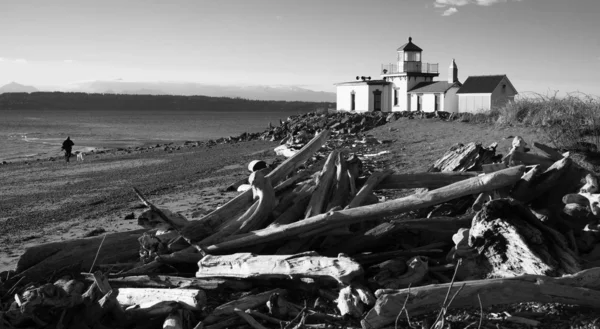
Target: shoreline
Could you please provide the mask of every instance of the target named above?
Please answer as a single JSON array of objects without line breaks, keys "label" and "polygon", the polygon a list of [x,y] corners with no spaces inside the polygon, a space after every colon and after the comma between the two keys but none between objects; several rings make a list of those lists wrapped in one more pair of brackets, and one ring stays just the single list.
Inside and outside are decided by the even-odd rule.
[{"label": "shoreline", "polygon": [[[4,182],[0,189],[0,256],[0,271],[12,268],[28,246],[83,237],[97,227],[111,233],[139,228],[136,218],[144,209],[130,187],[135,186],[155,205],[183,215],[190,220],[195,220],[235,197],[238,192],[226,192],[228,186],[250,175],[246,167],[250,161],[259,159],[268,162],[283,161],[284,157],[275,155],[274,148],[280,145],[277,133],[272,135],[256,133],[202,142],[190,141],[124,149],[115,149],[86,156],[83,162],[46,161],[18,162],[0,167],[0,180]],[[509,148],[511,141],[506,136],[520,134],[529,142],[544,140],[532,138],[533,133],[521,128],[499,129],[480,125],[431,119],[413,119],[404,117],[367,131],[352,133],[343,128],[345,138],[330,136],[331,148],[353,148],[358,144],[363,153],[376,154],[368,164],[372,170],[391,169],[399,173],[422,172],[457,142],[467,143],[474,141],[487,145],[497,141],[502,149]],[[360,141],[367,134],[373,136],[379,142],[366,144]],[[283,129],[278,135],[286,134]],[[386,195],[388,199],[396,196]]]}]

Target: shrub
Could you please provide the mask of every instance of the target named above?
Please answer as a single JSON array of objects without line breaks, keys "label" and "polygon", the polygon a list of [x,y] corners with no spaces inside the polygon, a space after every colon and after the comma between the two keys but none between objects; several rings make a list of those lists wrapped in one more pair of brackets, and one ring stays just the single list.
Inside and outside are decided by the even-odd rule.
[{"label": "shrub", "polygon": [[504,107],[488,114],[491,117],[496,117],[495,121],[497,125],[540,127],[542,131],[557,148],[575,150],[591,151],[600,145],[600,99],[589,95],[577,93],[578,94],[569,94],[565,97],[559,97],[555,94],[551,96],[537,94],[507,103]]}]

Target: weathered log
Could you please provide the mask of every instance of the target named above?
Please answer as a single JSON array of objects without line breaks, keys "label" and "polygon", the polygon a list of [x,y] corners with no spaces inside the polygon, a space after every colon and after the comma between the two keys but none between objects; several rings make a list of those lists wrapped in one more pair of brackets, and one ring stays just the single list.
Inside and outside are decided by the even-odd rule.
[{"label": "weathered log", "polygon": [[194,316],[191,310],[183,308],[179,308],[172,311],[166,318],[163,324],[163,329],[190,329],[194,326],[195,322]]},{"label": "weathered log", "polygon": [[489,174],[472,178],[421,194],[406,197],[382,203],[318,215],[304,220],[275,228],[269,228],[252,232],[252,235],[245,235],[237,239],[231,240],[207,247],[211,252],[229,250],[245,246],[249,246],[282,239],[302,233],[324,227],[331,227],[344,226],[369,220],[379,220],[384,217],[430,206],[465,196],[479,193],[513,185],[523,174],[525,166],[517,166]]},{"label": "weathered log", "polygon": [[235,307],[234,312],[234,313],[238,315],[238,316],[246,321],[249,325],[255,329],[269,329],[258,322],[251,316],[240,309],[236,308]]},{"label": "weathered log", "polygon": [[117,301],[122,305],[127,306],[136,305],[145,306],[166,301],[175,301],[180,303],[186,307],[193,310],[199,310],[206,305],[206,295],[203,290],[195,289],[168,289],[146,288],[119,288],[118,291]]},{"label": "weathered log", "polygon": [[308,253],[278,256],[274,255],[255,255],[248,253],[241,253],[231,255],[219,256],[207,255],[198,263],[199,271],[195,274],[197,278],[223,277],[236,278],[282,278],[305,277],[321,280],[333,280],[343,283],[349,283],[355,278],[363,274],[361,266],[350,258],[344,257],[332,258],[320,256],[314,253]]},{"label": "weathered log", "polygon": [[144,305],[144,307],[137,305],[130,307],[125,310],[125,314],[129,317],[132,322],[143,319],[148,318],[155,317],[159,317],[163,318],[167,316],[173,311],[181,307],[178,302],[172,301],[164,301],[154,304]]},{"label": "weathered log", "polygon": [[145,197],[136,187],[132,187],[134,191],[143,204],[150,208],[150,209],[154,213],[166,224],[172,228],[178,231],[182,228],[187,225],[187,221],[184,217],[181,221],[182,216],[177,217],[177,220],[173,220],[176,218],[172,218],[160,209],[150,202]]},{"label": "weathered log", "polygon": [[259,199],[247,211],[238,218],[227,223],[211,236],[199,242],[199,245],[209,245],[223,240],[224,237],[237,234],[242,234],[254,229],[264,227],[265,223],[269,218],[270,214],[276,206],[278,201],[269,179],[264,177],[260,171],[251,174],[250,178],[254,199]]},{"label": "weathered log", "polygon": [[405,270],[402,274],[395,271],[398,267],[392,260],[381,264],[378,273],[373,276],[369,279],[369,282],[373,283],[384,289],[398,289],[410,286],[414,287],[420,285],[424,280],[428,272],[428,264],[426,259],[419,256],[416,256],[407,261],[404,267]]},{"label": "weathered log", "polygon": [[[222,207],[217,209],[199,220],[193,221],[181,231],[182,236],[190,243],[198,242],[214,233],[217,228],[240,212],[249,207],[252,203],[252,191],[246,191],[237,196]],[[270,179],[272,184],[277,184],[299,166],[312,156],[316,151],[320,149],[327,139],[329,131],[325,130],[318,134],[297,153],[282,163],[270,173],[266,177]]]},{"label": "weathered log", "polygon": [[591,194],[599,192],[598,181],[597,177],[591,174],[587,174],[585,178],[586,182],[584,186],[580,189],[579,193],[589,193]]},{"label": "weathered log", "polygon": [[478,279],[486,277],[510,277],[525,274],[536,274],[552,276],[575,273],[581,269],[577,255],[569,248],[565,237],[558,232],[541,222],[530,210],[518,202],[510,199],[501,199],[488,202],[480,212],[474,218],[469,234],[469,241],[468,246],[477,250],[479,255],[472,259],[465,259],[464,264],[461,268],[465,273],[459,272],[459,278],[464,279]]},{"label": "weathered log", "polygon": [[447,306],[448,309],[470,307],[479,307],[478,295],[484,308],[495,305],[528,302],[555,303],[572,304],[595,308],[599,308],[600,290],[600,268],[594,268],[558,278],[535,275],[525,275],[511,278],[478,280],[454,283],[449,293],[450,284],[439,284],[392,291],[377,290],[376,294],[378,298],[375,306],[364,318],[361,322],[362,328],[381,328],[393,323],[396,319],[400,310],[405,307],[407,312],[411,317],[439,310],[448,293],[453,296],[460,288],[460,291]]},{"label": "weathered log", "polygon": [[379,186],[381,182],[390,176],[394,172],[391,170],[386,170],[382,172],[376,172],[371,175],[352,200],[345,209],[357,208],[356,207],[363,205],[368,196],[370,196],[375,187]]},{"label": "weathered log", "polygon": [[34,281],[47,277],[48,273],[59,272],[63,268],[78,266],[82,270],[89,271],[96,257],[95,265],[125,262],[133,260],[137,260],[139,256],[138,251],[139,247],[138,238],[147,230],[141,229],[139,230],[108,234],[96,237],[71,240],[43,244],[29,248],[25,252],[20,258],[17,264],[15,277],[24,277],[29,280]]},{"label": "weathered log", "polygon": [[327,212],[328,211],[334,208],[339,207],[344,207],[348,204],[350,196],[350,179],[346,164],[346,161],[341,153],[338,153],[335,161],[336,173],[333,185],[331,191],[331,198],[329,202],[325,208]]},{"label": "weathered log", "polygon": [[470,227],[473,215],[465,215],[456,217],[437,217],[416,219],[396,220],[382,223],[371,229],[355,234],[344,241],[324,252],[325,255],[336,255],[342,252],[349,255],[353,255],[362,251],[371,251],[382,246],[397,242],[397,237],[401,232],[408,231],[418,231],[423,232],[420,236],[419,242],[424,243],[429,243],[435,241],[449,241],[459,228]]},{"label": "weathered log", "polygon": [[310,200],[312,191],[313,190],[305,192],[299,192],[295,199],[293,201],[292,205],[290,206],[267,227],[273,228],[292,223],[297,221],[303,218],[304,213],[307,206]]},{"label": "weathered log", "polygon": [[233,315],[236,309],[253,309],[259,306],[263,306],[274,294],[282,295],[287,293],[286,290],[280,289],[274,289],[272,290],[253,295],[246,296],[239,299],[228,302],[219,306],[214,309],[212,313],[207,316],[202,322],[206,325],[214,324],[222,318],[228,316]]},{"label": "weathered log", "polygon": [[[252,288],[252,283],[246,281],[231,279],[222,279],[218,278],[210,279],[204,279],[192,278],[164,275],[137,275],[139,276],[119,277],[109,277],[108,281],[112,288],[160,288],[171,289],[175,288],[188,289],[200,289],[207,290],[226,289],[243,291]],[[87,283],[93,281],[93,274],[81,273]]]},{"label": "weathered log", "polygon": [[[443,249],[413,249],[409,250],[397,250],[377,253],[371,254],[362,254],[356,255],[352,257],[355,261],[364,266],[366,266],[374,263],[381,262],[395,258],[400,257],[430,256],[443,255],[444,251]],[[447,247],[451,244],[446,243]]]},{"label": "weathered log", "polygon": [[[159,213],[152,209],[148,209],[142,213],[138,216],[138,225],[149,230],[152,229],[157,229],[161,231],[167,231],[174,227],[163,219]],[[183,215],[176,213],[171,212],[170,210],[158,208],[154,207],[157,209],[172,223],[178,227],[183,227],[189,223],[187,219]]]},{"label": "weathered log", "polygon": [[432,167],[427,171],[432,172],[443,172],[462,171],[466,171],[474,167],[477,163],[482,145],[472,142],[465,146],[460,147],[457,149],[447,152],[443,157],[436,161]]},{"label": "weathered log", "polygon": [[350,184],[350,195],[352,196],[356,195],[357,191],[357,187],[356,186],[358,177],[362,171],[362,162],[354,152],[347,160],[347,164],[349,180]]},{"label": "weathered log", "polygon": [[338,298],[336,301],[338,310],[342,316],[347,315],[357,318],[363,315],[364,307],[357,293],[353,290],[351,286],[346,286],[340,290]]},{"label": "weathered log", "polygon": [[549,167],[555,162],[550,159],[546,157],[535,154],[522,152],[520,151],[514,150],[505,157],[503,162],[509,166],[522,165],[540,165],[544,169]]},{"label": "weathered log", "polygon": [[340,152],[334,149],[329,155],[317,179],[317,186],[311,197],[305,213],[305,218],[311,217],[325,212],[325,208],[330,198],[332,186],[334,182],[336,171],[336,160]]},{"label": "weathered log", "polygon": [[474,202],[472,206],[473,211],[477,212],[477,211],[481,210],[481,209],[486,202],[491,201],[491,196],[489,192],[483,192],[481,193],[480,193]]},{"label": "weathered log", "polygon": [[379,190],[382,189],[399,189],[422,188],[434,189],[455,183],[467,179],[478,176],[480,172],[427,172],[423,173],[403,174],[393,174],[384,179],[381,183],[377,185],[375,189]]},{"label": "weathered log", "polygon": [[547,145],[536,142],[535,143],[534,141],[533,146],[537,148],[544,156],[553,161],[558,161],[562,159],[563,155],[555,149]]},{"label": "weathered log", "polygon": [[573,161],[569,158],[564,158],[552,164],[545,172],[538,175],[534,175],[527,183],[518,185],[519,189],[510,194],[512,197],[524,203],[528,203],[531,202],[552,188],[571,167]]}]

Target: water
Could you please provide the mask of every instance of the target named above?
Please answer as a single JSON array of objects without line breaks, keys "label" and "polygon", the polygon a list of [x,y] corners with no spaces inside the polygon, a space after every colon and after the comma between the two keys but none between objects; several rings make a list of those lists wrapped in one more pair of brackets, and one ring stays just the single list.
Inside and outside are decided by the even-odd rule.
[{"label": "water", "polygon": [[73,151],[88,151],[93,148],[110,148],[136,146],[168,142],[178,142],[187,140],[196,141],[212,139],[240,134],[244,132],[259,132],[267,128],[268,124],[279,125],[279,120],[298,113],[282,112],[228,112],[182,111],[173,110],[165,111],[94,111],[29,110],[25,111],[0,111],[0,161],[10,161],[61,156],[62,141],[69,135],[75,144]]}]

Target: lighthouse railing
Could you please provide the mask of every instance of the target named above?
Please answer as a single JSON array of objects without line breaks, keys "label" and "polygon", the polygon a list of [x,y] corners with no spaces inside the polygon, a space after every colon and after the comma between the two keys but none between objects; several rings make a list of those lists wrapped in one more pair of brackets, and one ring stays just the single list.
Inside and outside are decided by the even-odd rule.
[{"label": "lighthouse railing", "polygon": [[435,63],[409,62],[404,62],[400,65],[396,64],[381,64],[381,74],[388,74],[411,73],[416,73],[439,74],[439,64]]}]

